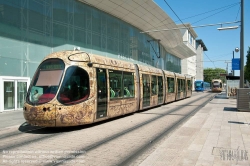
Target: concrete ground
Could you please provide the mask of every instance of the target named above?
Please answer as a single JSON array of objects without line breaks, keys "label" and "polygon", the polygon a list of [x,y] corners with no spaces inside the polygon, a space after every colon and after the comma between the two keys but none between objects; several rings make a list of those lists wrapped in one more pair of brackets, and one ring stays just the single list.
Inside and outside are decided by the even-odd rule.
[{"label": "concrete ground", "polygon": [[250,153],[250,112],[239,112],[237,109],[237,99],[228,99],[219,94],[203,108],[198,112],[178,129],[168,138],[151,154],[139,165],[141,166],[158,165],[160,166],[165,165],[178,166],[182,165],[189,166],[216,166],[243,165],[250,166]]}]

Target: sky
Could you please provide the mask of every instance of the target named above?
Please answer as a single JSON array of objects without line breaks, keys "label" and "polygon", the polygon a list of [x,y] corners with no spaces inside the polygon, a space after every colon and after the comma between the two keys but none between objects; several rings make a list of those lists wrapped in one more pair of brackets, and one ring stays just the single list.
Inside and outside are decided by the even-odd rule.
[{"label": "sky", "polygon": [[[196,26],[212,24],[240,21],[241,19],[241,0],[175,0],[154,0],[154,2],[160,6],[170,17],[176,24],[189,23],[193,26]],[[208,50],[204,52],[203,57],[204,55],[203,64],[204,68],[221,68],[226,70],[228,67],[228,72],[230,73],[232,69],[232,65],[231,63],[233,56],[233,52],[237,47],[240,48],[240,26],[240,22],[232,24],[223,24],[222,27],[239,26],[238,29],[229,30],[225,30],[221,31],[217,30],[221,25],[201,27],[199,28],[193,28],[198,36],[196,39],[201,39],[204,43]],[[246,57],[248,49],[250,45],[250,12],[249,8],[250,4],[250,0],[244,0],[244,64],[246,64]],[[240,52],[234,52],[234,58],[240,58]],[[240,71],[235,69],[235,75],[238,76],[240,75]]]}]

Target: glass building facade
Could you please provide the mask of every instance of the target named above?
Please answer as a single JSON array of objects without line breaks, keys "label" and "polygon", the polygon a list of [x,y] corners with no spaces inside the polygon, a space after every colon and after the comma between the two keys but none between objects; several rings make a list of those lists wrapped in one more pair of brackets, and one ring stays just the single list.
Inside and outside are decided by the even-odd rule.
[{"label": "glass building facade", "polygon": [[47,55],[53,52],[64,50],[73,50],[74,47],[79,47],[84,51],[114,58],[122,59],[136,63],[142,63],[146,64],[177,73],[181,73],[181,59],[168,53],[158,42],[153,40],[149,35],[140,33],[139,29],[109,14],[75,0],[0,0],[0,72],[0,76],[7,76],[32,77],[41,60]]}]

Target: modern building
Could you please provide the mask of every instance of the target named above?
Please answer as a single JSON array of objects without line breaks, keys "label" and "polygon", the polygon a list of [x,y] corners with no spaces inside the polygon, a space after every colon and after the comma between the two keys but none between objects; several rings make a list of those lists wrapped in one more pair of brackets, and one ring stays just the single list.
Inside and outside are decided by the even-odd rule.
[{"label": "modern building", "polygon": [[[34,73],[39,64],[45,56],[53,52],[64,50],[72,50],[75,46],[87,52],[138,63],[143,63],[163,69],[179,73],[181,73],[181,60],[196,55],[196,50],[188,46],[183,40],[183,36],[180,30],[170,30],[179,28],[168,15],[152,0],[145,0],[141,1],[133,0],[126,1],[122,0],[0,0],[0,86],[0,111],[20,109],[24,101],[27,88]],[[143,33],[143,32],[156,29],[171,29],[168,31],[164,31]]]},{"label": "modern building", "polygon": [[[181,32],[183,36],[183,41],[186,45],[186,46],[192,50],[193,50],[194,54],[192,56],[181,60],[181,68],[182,74],[184,74],[193,78],[193,85],[194,85],[194,81],[196,80],[197,66],[196,62],[197,58],[196,41],[197,36],[198,36],[194,30],[191,26],[191,24],[187,23],[185,24],[179,24],[178,27],[179,27]],[[193,86],[193,90],[194,90],[194,86]],[[204,69],[199,69],[202,70]]]},{"label": "modern building", "polygon": [[[187,46],[188,47],[195,52],[194,56],[189,57],[181,60],[181,68],[182,74],[184,74],[193,77],[193,84],[194,86],[194,81],[199,80],[204,80],[203,73],[204,68],[203,67],[203,57],[204,51],[207,51],[207,48],[204,43],[201,39],[196,39],[198,36],[190,24],[187,23],[182,25],[183,24],[178,25],[183,36],[183,41]],[[193,85],[193,89],[194,91],[194,87]]]}]

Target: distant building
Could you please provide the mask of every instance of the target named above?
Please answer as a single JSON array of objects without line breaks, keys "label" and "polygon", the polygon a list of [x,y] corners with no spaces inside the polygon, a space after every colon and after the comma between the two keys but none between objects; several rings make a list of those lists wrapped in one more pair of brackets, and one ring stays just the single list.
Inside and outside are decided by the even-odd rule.
[{"label": "distant building", "polygon": [[[195,80],[204,80],[203,75],[203,69],[204,71],[203,64],[203,55],[204,51],[207,51],[207,49],[205,45],[201,39],[196,39],[197,37],[197,35],[193,29],[190,24],[179,24],[178,26],[183,36],[183,42],[194,52],[193,56],[186,58],[181,60],[181,73],[187,75],[192,76],[193,78],[193,84]],[[193,85],[193,89],[194,91],[194,87]]]},{"label": "distant building", "polygon": [[[193,54],[192,56],[181,60],[181,73],[185,75],[187,75],[193,77],[193,85],[194,85],[194,82],[196,79],[196,74],[197,70],[196,65],[197,67],[196,60],[197,62],[196,57],[197,53],[196,48],[196,41],[197,35],[194,30],[189,23],[185,23],[187,24],[179,24],[178,27],[179,27],[181,32],[183,36],[183,41],[186,45],[188,47],[192,50],[193,50]],[[194,86],[193,87],[193,91],[194,90]]]},{"label": "distant building", "polygon": [[203,60],[204,59],[203,56],[204,51],[207,51],[207,48],[204,43],[201,39],[197,39],[196,42],[196,54],[197,52],[196,59],[196,80],[204,80],[204,75],[203,70],[204,72],[203,63],[204,63]]}]

